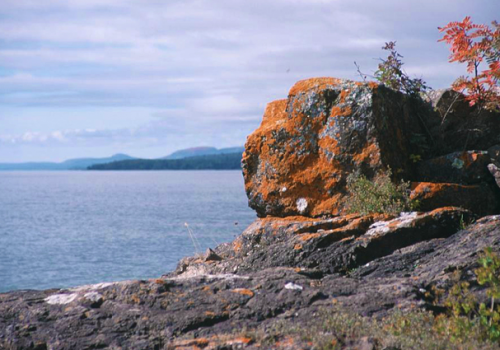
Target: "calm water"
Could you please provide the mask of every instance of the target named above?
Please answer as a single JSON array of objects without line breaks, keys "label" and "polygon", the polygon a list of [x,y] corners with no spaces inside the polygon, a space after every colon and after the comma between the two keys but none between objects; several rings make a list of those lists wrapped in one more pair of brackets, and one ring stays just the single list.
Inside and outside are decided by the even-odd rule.
[{"label": "calm water", "polygon": [[256,214],[248,208],[241,171],[160,171],[156,172],[0,172],[0,292],[18,289],[43,289],[55,287],[66,287],[105,281],[152,278],[174,269],[179,259],[195,252],[184,224],[187,222],[204,249],[232,239],[254,220]]}]

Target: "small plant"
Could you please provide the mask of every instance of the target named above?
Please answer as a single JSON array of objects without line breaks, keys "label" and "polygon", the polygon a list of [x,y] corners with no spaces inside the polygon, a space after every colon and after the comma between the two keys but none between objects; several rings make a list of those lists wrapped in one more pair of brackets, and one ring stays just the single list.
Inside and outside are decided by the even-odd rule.
[{"label": "small plant", "polygon": [[382,49],[390,52],[386,59],[382,59],[378,66],[378,69],[375,73],[375,79],[381,83],[394,90],[400,91],[411,96],[419,96],[421,92],[423,92],[429,88],[421,78],[410,78],[403,69],[402,55],[398,53],[395,47],[397,42],[387,42]]},{"label": "small plant", "polygon": [[389,170],[386,172],[382,172],[377,175],[373,181],[367,179],[364,175],[352,174],[347,178],[347,187],[350,195],[346,205],[348,213],[358,213],[364,215],[375,213],[398,214],[404,211],[408,211],[416,209],[417,203],[411,200],[409,195],[410,189],[410,183],[402,181],[399,185],[393,183],[391,179],[392,172]]},{"label": "small plant", "polygon": [[473,329],[482,339],[496,342],[500,340],[500,307],[496,304],[496,300],[500,298],[500,257],[488,247],[481,255],[478,261],[481,267],[475,270],[477,281],[479,285],[487,286],[486,293],[491,299],[489,307],[484,303],[478,303],[476,298],[469,290],[469,283],[462,281],[456,276],[457,281],[451,289],[444,305],[449,309],[449,316],[440,315],[437,319],[437,330],[442,333],[449,335],[454,341],[460,341],[467,338],[471,333]]},{"label": "small plant", "polygon": [[478,283],[488,287],[487,294],[491,299],[490,306],[488,309],[484,303],[480,304],[479,311],[480,320],[482,325],[487,328],[487,332],[491,340],[500,340],[500,308],[495,303],[496,300],[500,298],[500,257],[493,252],[491,248],[487,248],[481,256],[479,260],[481,267],[475,271]]},{"label": "small plant", "polygon": [[421,161],[422,159],[421,155],[415,154],[410,154],[410,159],[413,163],[417,163]]},{"label": "small plant", "polygon": [[465,221],[463,213],[460,218],[459,227],[460,230],[465,230],[467,227],[467,223],[466,225]]},{"label": "small plant", "polygon": [[[453,62],[466,63],[467,67],[467,73],[473,76],[464,76],[457,79],[452,86],[454,90],[466,94],[466,98],[471,106],[476,105],[490,109],[500,109],[500,95],[499,91],[500,69],[500,24],[496,22],[492,22],[492,26],[474,24],[468,16],[462,22],[450,22],[444,27],[438,28],[440,32],[445,32],[443,38],[439,40],[451,45],[451,53],[449,61]],[[487,65],[486,69],[481,69],[482,65]]]}]

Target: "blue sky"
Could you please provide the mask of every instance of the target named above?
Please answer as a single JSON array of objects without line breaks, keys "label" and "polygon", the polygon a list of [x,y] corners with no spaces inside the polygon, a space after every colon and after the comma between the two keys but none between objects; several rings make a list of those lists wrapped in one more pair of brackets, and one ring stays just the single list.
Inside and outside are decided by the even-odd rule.
[{"label": "blue sky", "polygon": [[385,55],[380,49],[386,41],[395,40],[406,64],[406,71],[411,75],[421,76],[434,88],[446,87],[465,70],[463,66],[448,63],[448,50],[445,44],[436,42],[440,37],[437,27],[469,15],[478,23],[489,23],[500,15],[500,0],[377,0],[118,0],[3,0],[0,9],[0,162],[37,161],[55,161],[84,156],[107,156],[120,152],[142,157],[160,157],[182,148],[205,145],[227,147],[244,144],[247,135],[258,127],[266,103],[285,96],[295,81],[316,76],[329,76],[358,79],[354,60],[369,74],[376,69],[378,58]]}]

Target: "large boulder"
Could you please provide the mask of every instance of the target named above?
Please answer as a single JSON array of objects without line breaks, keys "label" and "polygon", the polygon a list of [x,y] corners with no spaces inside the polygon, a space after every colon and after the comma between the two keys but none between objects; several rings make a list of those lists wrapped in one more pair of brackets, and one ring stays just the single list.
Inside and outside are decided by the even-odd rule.
[{"label": "large boulder", "polygon": [[[290,91],[287,99],[276,101],[268,104],[260,127],[248,137],[242,163],[249,204],[262,217],[269,215],[275,216],[304,215],[315,217],[341,214],[346,194],[346,180],[348,175],[356,171],[371,178],[380,170],[391,168],[396,177],[407,178],[412,173],[414,165],[410,156],[419,152],[423,142],[421,138],[425,131],[418,116],[417,101],[375,83],[363,83],[331,78],[317,78],[300,81],[295,84]],[[420,142],[412,142],[418,135]]]}]

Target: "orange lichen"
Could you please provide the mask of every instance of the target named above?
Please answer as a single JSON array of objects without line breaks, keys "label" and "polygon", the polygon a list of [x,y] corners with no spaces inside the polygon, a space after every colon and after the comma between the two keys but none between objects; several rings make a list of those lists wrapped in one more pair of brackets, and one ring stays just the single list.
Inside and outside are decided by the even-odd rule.
[{"label": "orange lichen", "polygon": [[247,296],[252,297],[254,296],[254,294],[251,290],[243,288],[239,288],[231,290],[231,292]]},{"label": "orange lichen", "polygon": [[205,348],[212,344],[212,342],[205,338],[195,338],[197,339],[182,340],[178,340],[171,344],[171,345],[174,349],[183,350],[196,350],[200,349]]},{"label": "orange lichen", "polygon": [[343,196],[340,192],[336,194],[331,196],[327,196],[319,203],[315,207],[311,212],[312,215],[319,215],[328,214],[337,215],[341,213],[341,209],[343,204]]},{"label": "orange lichen", "polygon": [[241,345],[245,344],[250,344],[252,341],[252,339],[247,337],[240,337],[229,340],[225,343],[228,345],[236,345],[241,344]]},{"label": "orange lichen", "polygon": [[334,235],[338,237],[337,239],[341,240],[347,237],[351,237],[353,235],[359,235],[365,232],[368,228],[375,220],[375,216],[369,215],[370,216],[359,217],[352,217],[349,219],[344,219],[339,222],[339,227],[324,231],[315,233],[305,233],[300,235],[299,238],[303,242],[320,237]]},{"label": "orange lichen", "polygon": [[440,194],[445,193],[443,192],[450,193],[454,192],[456,193],[461,192],[472,189],[477,188],[477,186],[471,185],[463,185],[451,183],[439,183],[419,182],[421,183],[416,183],[411,195],[411,199],[417,199],[421,200],[433,198]]},{"label": "orange lichen", "polygon": [[135,294],[133,294],[130,299],[131,299],[132,302],[136,304],[140,304],[141,303],[141,299]]},{"label": "orange lichen", "polygon": [[334,118],[339,117],[344,117],[350,115],[352,112],[351,108],[348,106],[333,106],[331,110],[330,117]]},{"label": "orange lichen", "polygon": [[[360,90],[364,93],[377,88],[378,84],[356,83],[350,81],[332,78],[314,78],[297,82],[290,90],[288,99],[278,100],[267,105],[261,125],[255,132],[248,137],[243,156],[245,188],[250,197],[250,202],[257,201],[260,208],[268,214],[275,214],[266,208],[283,208],[284,213],[280,213],[281,209],[277,209],[277,215],[303,214],[314,217],[341,214],[345,195],[345,183],[348,173],[352,171],[351,164],[342,159],[351,157],[355,165],[366,164],[373,168],[379,168],[381,161],[380,149],[376,141],[354,150],[345,150],[349,142],[342,139],[345,135],[341,125],[350,124],[350,118],[355,118],[353,109],[358,107],[353,103]],[[307,203],[303,209],[299,209],[298,204],[299,199]],[[309,109],[311,101],[314,105]]]},{"label": "orange lichen", "polygon": [[216,316],[216,315],[215,313],[210,311],[206,311],[205,314],[205,316],[212,318]]},{"label": "orange lichen", "polygon": [[329,77],[321,77],[319,78],[312,78],[299,81],[291,88],[289,92],[289,96],[294,96],[305,91],[316,90],[324,89],[326,86],[330,85],[334,86],[342,83],[343,80]]},{"label": "orange lichen", "polygon": [[371,143],[362,148],[361,152],[358,153],[352,156],[353,161],[358,165],[362,163],[368,163],[366,164],[374,165],[380,163],[380,148],[375,143]]},{"label": "orange lichen", "polygon": [[264,218],[260,218],[259,221],[263,223],[277,223],[278,221],[287,222],[301,222],[299,223],[310,222],[312,223],[317,222],[323,220],[319,218],[313,218],[304,216],[300,216],[294,215],[296,216],[278,217],[272,216],[268,216]]},{"label": "orange lichen", "polygon": [[303,248],[304,247],[300,244],[295,244],[294,246],[294,250],[302,250]]},{"label": "orange lichen", "polygon": [[275,346],[278,347],[284,347],[286,348],[291,347],[293,346],[295,342],[293,338],[289,336],[287,338],[286,336],[283,340],[276,342]]},{"label": "orange lichen", "polygon": [[175,340],[169,345],[169,349],[171,348],[179,350],[208,349],[213,349],[223,347],[223,348],[241,345],[247,345],[252,343],[253,339],[243,336],[235,337],[232,335],[228,335],[222,334],[220,335],[215,335],[210,338],[201,338],[178,340],[180,339]]},{"label": "orange lichen", "polygon": [[312,239],[320,237],[322,235],[319,233],[308,233],[300,235],[299,239],[304,242]]},{"label": "orange lichen", "polygon": [[433,210],[430,214],[431,216],[438,215],[444,212],[447,212],[456,210],[460,210],[462,208],[451,206],[446,206],[448,207],[443,207]]},{"label": "orange lichen", "polygon": [[241,249],[243,245],[242,240],[241,242],[241,238],[237,238],[233,243],[233,248],[234,252],[238,253]]}]

